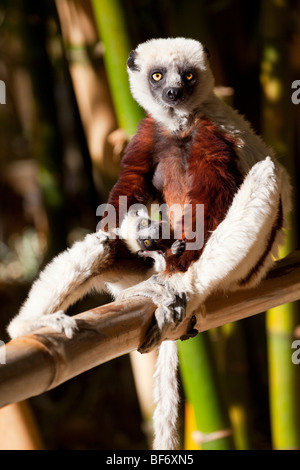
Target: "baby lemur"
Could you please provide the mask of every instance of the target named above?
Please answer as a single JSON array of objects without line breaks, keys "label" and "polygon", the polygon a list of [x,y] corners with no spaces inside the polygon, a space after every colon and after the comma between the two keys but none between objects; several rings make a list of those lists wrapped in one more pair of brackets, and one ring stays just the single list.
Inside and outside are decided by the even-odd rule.
[{"label": "baby lemur", "polygon": [[[214,81],[206,48],[198,41],[182,38],[152,39],[140,45],[129,56],[127,67],[132,95],[147,113],[126,149],[119,178],[109,195],[107,213],[114,211],[116,223],[111,226],[104,215],[103,229],[91,234],[57,257],[48,265],[34,284],[18,315],[13,319],[8,328],[11,337],[18,336],[46,324],[64,332],[70,337],[76,333],[76,321],[64,313],[69,306],[88,292],[105,290],[121,300],[137,295],[150,297],[156,305],[155,323],[142,346],[144,351],[159,346],[155,391],[157,405],[154,415],[154,449],[174,449],[177,445],[176,423],[178,396],[176,375],[177,371],[176,342],[164,341],[170,328],[175,331],[194,315],[210,294],[217,290],[229,291],[258,284],[272,265],[282,239],[290,204],[290,187],[286,172],[276,161],[272,152],[253,131],[246,120],[214,94]],[[111,235],[117,227],[122,233],[124,217],[132,206],[141,204],[147,207],[155,201],[165,205],[168,223],[175,239],[182,240],[185,248],[180,254],[172,252],[171,246],[164,251],[164,257],[157,252],[156,272],[142,259],[123,248],[128,236],[112,239]]]},{"label": "baby lemur", "polygon": [[178,239],[174,241],[172,237],[163,238],[163,222],[150,219],[147,213],[141,213],[138,211],[136,212],[127,214],[122,223],[120,230],[115,230],[115,233],[121,237],[131,253],[144,258],[151,258],[154,262],[154,268],[156,272],[164,271],[166,267],[166,256],[171,255],[178,257],[182,255],[186,247],[186,242]]}]

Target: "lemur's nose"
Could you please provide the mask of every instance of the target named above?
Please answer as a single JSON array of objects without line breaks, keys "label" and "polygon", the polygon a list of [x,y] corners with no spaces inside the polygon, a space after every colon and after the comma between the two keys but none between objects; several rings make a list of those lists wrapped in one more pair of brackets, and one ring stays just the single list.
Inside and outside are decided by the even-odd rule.
[{"label": "lemur's nose", "polygon": [[172,87],[166,90],[166,97],[171,101],[175,101],[182,98],[183,94],[183,91],[181,87]]}]

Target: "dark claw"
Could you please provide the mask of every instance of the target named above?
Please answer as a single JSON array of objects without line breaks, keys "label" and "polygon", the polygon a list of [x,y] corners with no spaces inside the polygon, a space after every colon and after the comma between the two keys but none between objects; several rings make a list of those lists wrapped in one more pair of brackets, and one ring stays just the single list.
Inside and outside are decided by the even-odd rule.
[{"label": "dark claw", "polygon": [[176,294],[176,298],[174,304],[173,303],[174,313],[174,318],[175,324],[177,324],[183,319],[186,308],[187,298],[186,294],[183,292]]},{"label": "dark claw", "polygon": [[199,333],[197,329],[194,329],[194,325],[195,325],[197,320],[195,316],[192,316],[190,319],[187,329],[187,330],[186,334],[181,336],[180,339],[182,341],[186,340],[197,335]]},{"label": "dark claw", "polygon": [[[146,334],[144,341],[137,351],[145,353],[150,351],[160,344],[161,340],[162,340],[165,329],[161,330],[158,328],[156,320],[151,326]],[[185,314],[187,299],[185,292],[182,292],[175,295],[175,301],[167,306],[173,310],[173,320],[176,326],[183,320]],[[192,326],[194,326],[196,319],[193,324],[187,329],[192,330]],[[195,331],[194,335],[198,333],[198,330],[193,330]],[[165,324],[166,328],[168,327],[168,324]]]}]

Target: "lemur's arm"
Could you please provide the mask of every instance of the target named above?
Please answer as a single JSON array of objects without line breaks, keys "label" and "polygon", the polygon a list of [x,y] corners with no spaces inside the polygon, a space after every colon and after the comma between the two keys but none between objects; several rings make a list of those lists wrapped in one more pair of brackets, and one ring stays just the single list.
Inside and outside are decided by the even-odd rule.
[{"label": "lemur's arm", "polygon": [[153,164],[152,160],[153,144],[154,122],[151,118],[146,118],[140,123],[138,133],[132,139],[128,145],[122,161],[122,168],[117,182],[110,193],[107,205],[113,207],[116,212],[116,224],[118,227],[120,222],[119,215],[125,215],[132,205],[137,204],[141,204],[146,205],[152,195],[152,184]]},{"label": "lemur's arm", "polygon": [[[101,230],[95,233],[87,235],[83,241],[79,242],[53,259],[40,275],[33,285],[27,298],[19,313],[11,322],[8,327],[8,331],[11,337],[15,337],[41,326],[48,325],[71,336],[76,328],[75,321],[64,313],[68,307],[92,290],[100,292],[106,290],[109,283],[117,282],[121,276],[117,269],[108,275],[108,271],[114,264],[124,246],[119,240],[108,242],[107,236]],[[127,204],[144,203],[148,202],[151,186],[149,179],[152,163],[150,150],[152,139],[153,123],[151,119],[145,119],[140,125],[138,134],[131,141],[124,157],[123,168],[119,179],[111,193],[108,203],[113,205],[117,213],[117,217],[114,221],[118,223],[118,216],[121,209],[119,196],[127,196]],[[145,277],[139,275],[139,265],[136,276],[132,276],[132,283],[138,282]],[[130,274],[123,286],[131,285],[129,281]],[[111,293],[119,292],[118,288]],[[105,272],[105,279],[101,276]],[[127,268],[130,272],[130,263]]]},{"label": "lemur's arm", "polygon": [[107,233],[101,232],[87,235],[83,241],[76,242],[73,246],[55,257],[40,274],[32,286],[27,298],[16,317],[12,319],[7,329],[9,334],[12,338],[20,336],[30,331],[43,326],[50,326],[59,331],[64,331],[67,336],[71,338],[76,328],[75,320],[64,313],[67,308],[88,293],[94,286],[95,275],[97,274],[98,290],[100,290],[100,284],[104,285],[104,280],[99,275],[111,261],[111,250]]}]

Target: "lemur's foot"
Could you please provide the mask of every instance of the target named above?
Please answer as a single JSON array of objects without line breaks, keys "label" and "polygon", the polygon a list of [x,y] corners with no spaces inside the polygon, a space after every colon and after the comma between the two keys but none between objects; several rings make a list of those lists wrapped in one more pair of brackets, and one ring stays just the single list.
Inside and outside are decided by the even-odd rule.
[{"label": "lemur's foot", "polygon": [[[170,328],[175,330],[177,327],[185,317],[187,296],[183,291],[182,293],[174,294],[174,297],[171,303],[167,305],[163,304],[159,307],[157,309],[155,313],[155,322],[147,332],[143,342],[140,346],[138,350],[139,352],[144,353],[149,352],[159,345],[164,338],[164,333]],[[169,318],[171,314],[172,318]],[[157,300],[155,303],[158,304]]]},{"label": "lemur's foot", "polygon": [[138,350],[141,352],[148,352],[159,344],[164,338],[164,333],[170,328],[175,330],[184,318],[185,317],[187,296],[184,292],[181,293],[175,292],[174,288],[169,285],[167,281],[162,280],[158,276],[154,275],[149,279],[135,286],[125,290],[118,296],[116,300],[123,300],[135,296],[142,296],[149,297],[157,306],[155,313],[155,321],[146,336],[145,340]]},{"label": "lemur's foot", "polygon": [[75,319],[67,315],[62,311],[58,311],[51,314],[44,315],[37,318],[23,319],[21,317],[17,317],[11,321],[7,329],[8,332],[12,339],[14,338],[22,336],[42,327],[49,327],[60,333],[64,333],[67,338],[71,339],[78,327],[77,326]]}]

